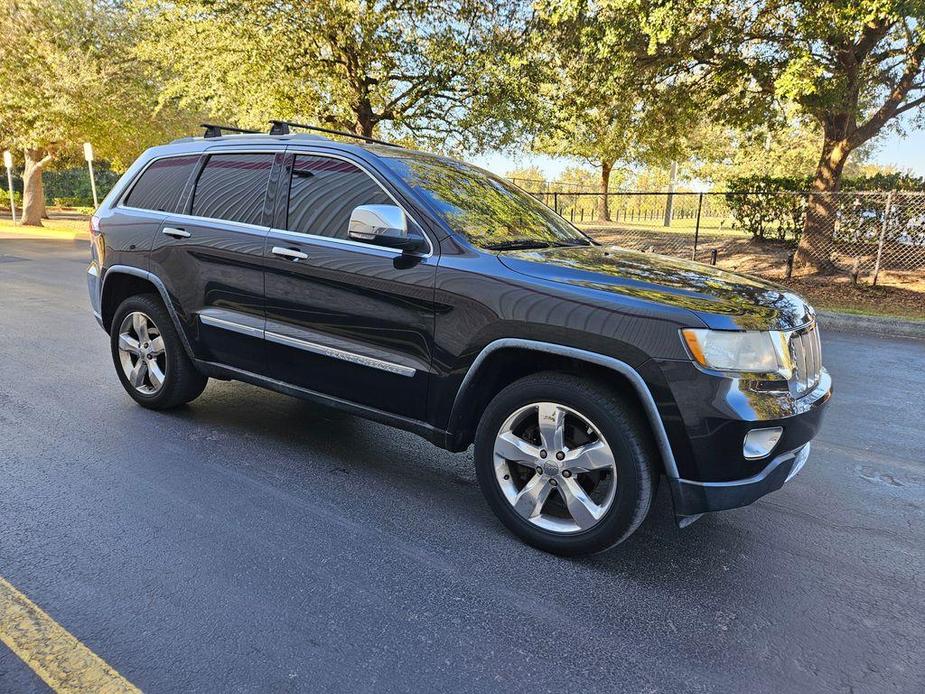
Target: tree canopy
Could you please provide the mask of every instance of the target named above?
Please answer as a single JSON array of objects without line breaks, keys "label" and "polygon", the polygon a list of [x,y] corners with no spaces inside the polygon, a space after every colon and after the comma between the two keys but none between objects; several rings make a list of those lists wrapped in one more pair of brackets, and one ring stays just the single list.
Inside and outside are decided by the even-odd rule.
[{"label": "tree canopy", "polygon": [[[849,155],[907,114],[921,120],[921,106],[925,104],[925,4],[922,0],[758,0],[743,7],[742,2],[695,0],[640,0],[633,5],[646,17],[649,54],[660,61],[665,73],[693,75],[705,96],[704,105],[715,119],[745,128],[771,120],[782,113],[781,104],[790,104],[818,125],[821,135],[812,189],[822,194],[837,190]],[[821,269],[828,265],[820,241],[833,222],[832,196],[820,195],[811,198],[798,259]]]},{"label": "tree canopy", "polygon": [[[500,149],[516,146],[576,159],[597,169],[603,218],[612,170],[666,168],[674,160],[688,163],[685,174],[721,179],[723,167],[737,174],[794,175],[812,169],[812,189],[824,193],[838,188],[850,154],[855,161],[885,129],[921,125],[925,95],[925,0],[713,0],[307,0],[298,3],[264,0],[4,0],[0,70],[7,92],[0,106],[0,144],[25,152],[27,219],[41,214],[41,170],[53,159],[78,154],[80,141],[93,140],[99,156],[123,165],[144,148],[192,125],[191,113],[262,129],[273,117],[299,120],[444,151]],[[832,220],[821,194],[806,214],[805,252]]]},{"label": "tree canopy", "polygon": [[93,141],[98,156],[112,161],[116,166],[128,164],[147,146],[161,141],[185,125],[172,109],[157,110],[155,94],[143,65],[132,56],[135,27],[117,2],[82,0],[5,0],[0,23],[0,79],[4,86],[4,96],[0,103],[0,144],[23,153],[25,159],[23,223],[40,225],[44,207],[40,172],[56,158],[71,161],[80,157],[82,141]]},{"label": "tree canopy", "polygon": [[[267,0],[137,0],[133,6],[146,23],[146,38],[139,46],[140,55],[160,66],[163,99],[178,99],[182,104],[251,126],[264,127],[268,119],[300,119],[369,136],[384,126],[392,137],[404,137],[444,148],[463,141],[470,145],[485,133],[474,126],[485,121],[502,122],[515,100],[499,96],[494,86],[502,57],[518,45],[523,7],[500,0],[311,0],[295,3]],[[495,138],[503,136],[503,129],[490,133]]]}]

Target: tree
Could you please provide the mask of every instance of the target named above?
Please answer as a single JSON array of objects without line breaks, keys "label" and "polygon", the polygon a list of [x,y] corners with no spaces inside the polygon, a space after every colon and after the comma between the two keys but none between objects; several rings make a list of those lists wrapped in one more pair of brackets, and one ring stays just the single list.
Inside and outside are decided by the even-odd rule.
[{"label": "tree", "polygon": [[[569,166],[563,170],[554,183],[563,191],[587,191],[593,189],[598,182],[598,173],[583,166]],[[610,182],[610,189],[612,190],[624,181],[626,171],[622,169],[615,169],[611,171]]]},{"label": "tree", "polygon": [[538,101],[533,122],[536,138],[533,145],[536,150],[552,154],[579,157],[599,171],[598,220],[610,220],[608,195],[611,175],[617,163],[667,166],[670,161],[692,154],[693,139],[688,137],[701,123],[696,105],[689,98],[683,78],[667,79],[658,70],[660,63],[647,55],[648,39],[640,20],[643,15],[627,10],[625,2],[592,2],[588,0],[547,0],[539,3],[533,25],[532,59],[545,69],[536,77],[541,81],[532,92]]},{"label": "tree", "polygon": [[92,141],[99,156],[118,164],[130,161],[142,148],[159,140],[180,124],[178,117],[165,112],[153,118],[154,102],[146,75],[138,62],[125,57],[131,44],[133,27],[116,2],[85,0],[5,0],[0,26],[4,40],[0,45],[0,81],[4,86],[4,97],[0,103],[0,140],[4,146],[23,151],[25,163],[23,175],[24,193],[22,224],[40,226],[45,210],[42,171],[58,158],[78,158],[82,141]]},{"label": "tree", "polygon": [[701,179],[707,179],[720,186],[729,180],[761,175],[776,177],[810,177],[818,160],[817,130],[812,123],[806,123],[796,117],[781,123],[759,124],[752,128],[738,129],[726,127],[719,128],[723,154],[713,161],[705,162],[695,168],[694,174]]},{"label": "tree", "polygon": [[503,122],[507,99],[495,89],[496,57],[514,49],[519,39],[520,6],[497,0],[359,0],[311,0],[295,3],[273,0],[137,0],[134,8],[147,23],[146,40],[139,45],[140,55],[160,65],[165,84],[164,99],[176,98],[185,105],[252,127],[264,127],[268,119],[301,119],[371,137],[383,125],[392,133],[447,148],[458,142],[480,142],[481,137],[502,137],[506,129],[479,129],[484,121]]},{"label": "tree", "polygon": [[818,125],[821,140],[811,187],[811,194],[797,260],[823,271],[833,268],[823,249],[835,219],[835,203],[830,193],[838,190],[848,157],[906,114],[921,119],[921,106],[925,104],[925,4],[920,0],[757,0],[746,8],[736,1],[676,0],[669,4],[645,1],[636,6],[648,16],[649,54],[666,59],[661,66],[671,73],[683,67],[711,92],[705,104],[716,117],[738,125],[752,125],[773,118],[781,103],[789,103]]}]

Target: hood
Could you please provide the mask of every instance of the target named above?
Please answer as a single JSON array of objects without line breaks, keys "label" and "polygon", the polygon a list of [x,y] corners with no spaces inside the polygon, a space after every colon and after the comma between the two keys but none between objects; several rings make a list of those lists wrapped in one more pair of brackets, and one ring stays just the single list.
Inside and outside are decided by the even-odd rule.
[{"label": "hood", "polygon": [[814,316],[812,309],[799,295],[772,283],[698,263],[652,254],[605,246],[580,246],[574,247],[501,252],[498,257],[509,269],[532,277],[654,302],[690,310],[708,326],[715,329],[773,330],[789,330],[805,324]]}]

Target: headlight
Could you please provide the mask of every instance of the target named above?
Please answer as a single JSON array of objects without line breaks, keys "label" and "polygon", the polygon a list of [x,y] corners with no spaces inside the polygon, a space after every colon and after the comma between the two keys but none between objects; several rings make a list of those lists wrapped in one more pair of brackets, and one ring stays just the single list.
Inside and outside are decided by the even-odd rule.
[{"label": "headlight", "polygon": [[696,362],[709,369],[724,371],[768,374],[775,373],[786,379],[790,377],[791,364],[786,346],[786,334],[778,331],[750,332],[720,331],[707,329],[682,329],[681,333],[689,352]]}]

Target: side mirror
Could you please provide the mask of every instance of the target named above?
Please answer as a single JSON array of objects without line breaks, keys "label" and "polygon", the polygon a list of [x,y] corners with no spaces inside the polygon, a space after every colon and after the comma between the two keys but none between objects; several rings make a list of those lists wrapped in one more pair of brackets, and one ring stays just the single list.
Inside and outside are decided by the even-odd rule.
[{"label": "side mirror", "polygon": [[418,252],[426,250],[427,244],[422,232],[413,226],[409,226],[408,219],[405,213],[400,207],[393,205],[360,205],[352,211],[348,227],[348,235],[351,240],[397,249],[408,252]]}]

